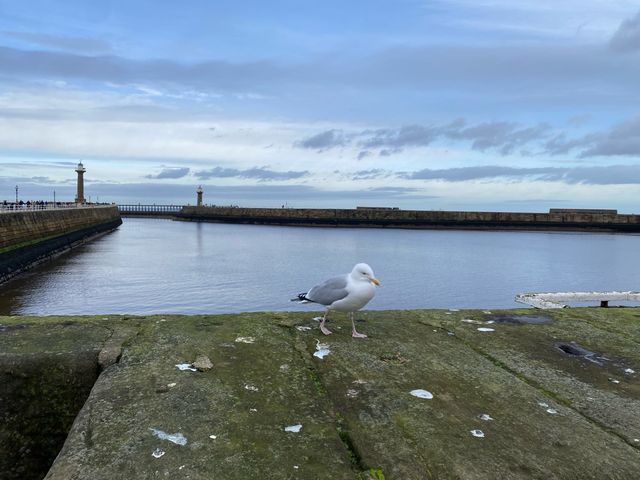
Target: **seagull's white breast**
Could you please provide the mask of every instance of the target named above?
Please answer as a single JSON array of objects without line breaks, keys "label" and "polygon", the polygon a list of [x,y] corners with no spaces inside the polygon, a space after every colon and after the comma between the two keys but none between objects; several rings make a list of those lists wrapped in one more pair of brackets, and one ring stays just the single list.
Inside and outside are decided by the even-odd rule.
[{"label": "seagull's white breast", "polygon": [[365,306],[375,295],[375,287],[369,280],[355,280],[349,275],[347,282],[346,290],[348,291],[348,295],[342,299],[332,303],[329,307],[331,310],[350,312],[358,310]]}]

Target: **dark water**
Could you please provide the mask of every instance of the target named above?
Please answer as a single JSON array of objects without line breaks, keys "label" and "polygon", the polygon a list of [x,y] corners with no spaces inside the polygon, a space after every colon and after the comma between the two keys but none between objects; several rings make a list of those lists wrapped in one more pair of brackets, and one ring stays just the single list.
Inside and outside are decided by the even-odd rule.
[{"label": "dark water", "polygon": [[535,291],[637,290],[640,273],[640,235],[506,232],[439,231],[309,228],[187,223],[168,220],[126,219],[119,229],[15,280],[0,288],[0,314],[213,313],[270,310],[315,310],[314,305],[298,306],[288,300],[327,277],[349,271],[356,262],[370,263],[383,285],[367,308],[375,309],[426,308],[511,308],[518,305],[513,301],[515,293]]}]

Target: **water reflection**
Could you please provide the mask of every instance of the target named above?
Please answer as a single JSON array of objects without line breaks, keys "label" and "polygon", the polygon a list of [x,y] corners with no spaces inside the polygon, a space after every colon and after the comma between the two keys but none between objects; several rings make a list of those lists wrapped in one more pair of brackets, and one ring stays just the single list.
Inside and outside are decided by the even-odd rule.
[{"label": "water reflection", "polygon": [[383,284],[367,308],[378,309],[413,308],[508,308],[516,306],[513,300],[514,293],[531,291],[636,289],[640,260],[637,251],[640,236],[613,234],[574,234],[510,232],[430,231],[281,227],[192,223],[158,219],[126,219],[118,230],[17,278],[0,289],[0,313],[5,314],[200,313],[215,313],[268,310],[315,310],[309,306],[297,306],[288,299],[328,276],[350,271],[355,263],[363,261],[371,265]]}]

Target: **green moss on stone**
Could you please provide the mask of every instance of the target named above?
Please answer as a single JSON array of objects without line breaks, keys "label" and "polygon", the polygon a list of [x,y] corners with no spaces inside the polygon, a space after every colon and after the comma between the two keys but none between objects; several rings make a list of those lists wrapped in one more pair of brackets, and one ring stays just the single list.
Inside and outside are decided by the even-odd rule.
[{"label": "green moss on stone", "polygon": [[[343,314],[334,316],[331,336],[321,338],[311,313],[268,312],[225,315],[174,316],[1,317],[1,325],[25,325],[0,332],[0,367],[11,376],[20,374],[8,362],[26,362],[35,358],[48,358],[41,370],[52,386],[73,385],[73,374],[57,360],[90,351],[94,355],[110,341],[123,344],[122,359],[102,372],[76,420],[65,445],[47,480],[107,478],[115,472],[130,478],[171,477],[242,479],[261,478],[333,479],[524,478],[635,478],[640,457],[640,385],[638,373],[624,373],[626,367],[640,373],[640,351],[635,335],[639,309],[585,309],[564,310],[550,313],[554,321],[540,325],[492,324],[495,332],[477,332],[478,325],[461,321],[467,317],[483,323],[488,317],[480,310],[449,312],[434,310],[368,312],[361,327],[370,337],[364,340],[351,339],[348,320]],[[555,347],[555,342],[572,340],[611,359],[600,365],[567,355]],[[208,372],[180,372],[174,364],[194,361],[198,355],[207,355],[215,366]],[[183,446],[155,438],[150,428],[184,435],[189,441]],[[330,345],[331,353],[323,359],[313,357],[317,338]],[[68,402],[66,395],[46,391],[54,409]],[[416,398],[408,392],[419,387],[433,392],[432,400]],[[27,395],[43,397],[36,382],[22,390]],[[300,433],[285,432],[285,426],[302,424]],[[150,455],[158,447],[166,453],[159,460]],[[254,343],[235,342],[240,337],[254,337]],[[295,325],[310,325],[311,331],[296,331]],[[470,434],[475,428],[484,431],[483,439]],[[58,429],[60,424],[47,419],[47,428]],[[26,430],[31,436],[38,428],[36,423]],[[490,414],[492,421],[481,420],[482,413]]]}]

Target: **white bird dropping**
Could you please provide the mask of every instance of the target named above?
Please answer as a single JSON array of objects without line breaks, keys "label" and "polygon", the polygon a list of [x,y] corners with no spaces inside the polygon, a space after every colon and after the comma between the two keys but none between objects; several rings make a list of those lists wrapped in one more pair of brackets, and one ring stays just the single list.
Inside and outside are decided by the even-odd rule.
[{"label": "white bird dropping", "polygon": [[295,424],[297,425],[286,426],[284,429],[285,432],[289,432],[298,433],[302,429],[302,425],[300,424]]},{"label": "white bird dropping", "polygon": [[187,438],[181,433],[169,434],[163,431],[153,428],[149,428],[150,431],[152,431],[153,435],[157,437],[162,440],[167,440],[173,443],[183,446],[187,444]]},{"label": "white bird dropping", "polygon": [[197,371],[197,369],[193,367],[193,365],[189,363],[184,363],[180,364],[177,364],[175,365],[179,370],[184,371],[188,370],[191,371]]},{"label": "white bird dropping", "polygon": [[475,437],[482,438],[484,437],[484,433],[480,430],[476,429],[472,430],[469,432]]},{"label": "white bird dropping", "polygon": [[157,459],[158,458],[162,457],[165,453],[166,452],[159,448],[157,448],[152,452],[152,456]]},{"label": "white bird dropping", "polygon": [[420,398],[427,399],[432,399],[434,395],[430,392],[426,390],[422,389],[414,389],[409,393],[413,396]]},{"label": "white bird dropping", "polygon": [[316,340],[316,352],[314,352],[313,356],[322,359],[330,353],[331,353],[331,351],[328,344],[321,343],[319,340]]},{"label": "white bird dropping", "polygon": [[241,337],[237,337],[235,340],[236,343],[242,343],[251,344],[255,342],[255,338],[253,337],[247,336],[249,337],[239,336]]}]

